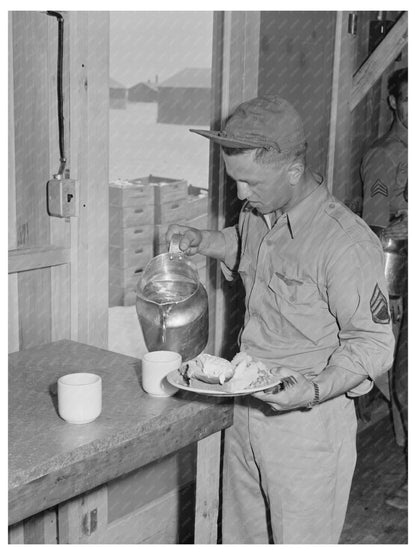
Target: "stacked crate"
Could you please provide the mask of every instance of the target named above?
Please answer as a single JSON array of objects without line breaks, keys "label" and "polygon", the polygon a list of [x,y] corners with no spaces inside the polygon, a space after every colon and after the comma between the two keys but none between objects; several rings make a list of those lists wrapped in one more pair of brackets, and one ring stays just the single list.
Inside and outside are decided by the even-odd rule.
[{"label": "stacked crate", "polygon": [[[178,223],[201,229],[207,229],[208,198],[207,191],[188,185],[187,181],[150,175],[146,177],[110,183],[109,202],[109,306],[134,305],[136,285],[141,273],[149,260],[153,257],[168,250],[165,237],[169,224]],[[205,284],[206,258],[200,254],[190,258],[198,270],[201,281]]]},{"label": "stacked crate", "polygon": [[110,183],[109,194],[109,307],[135,304],[135,288],[141,273],[147,263],[153,256],[154,214],[154,192],[147,178],[140,178],[127,181]]}]

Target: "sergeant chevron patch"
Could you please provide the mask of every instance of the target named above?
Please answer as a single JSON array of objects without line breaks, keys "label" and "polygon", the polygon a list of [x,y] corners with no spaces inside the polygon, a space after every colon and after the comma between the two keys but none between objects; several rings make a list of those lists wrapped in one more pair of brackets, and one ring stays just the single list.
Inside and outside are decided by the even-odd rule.
[{"label": "sergeant chevron patch", "polygon": [[371,190],[371,197],[373,197],[379,194],[384,195],[382,196],[388,197],[388,189],[386,185],[381,181],[378,178],[377,181],[372,185]]},{"label": "sergeant chevron patch", "polygon": [[379,287],[378,282],[374,289],[370,302],[370,306],[373,322],[380,324],[390,324],[390,316],[388,308],[388,302],[386,298],[383,294]]}]

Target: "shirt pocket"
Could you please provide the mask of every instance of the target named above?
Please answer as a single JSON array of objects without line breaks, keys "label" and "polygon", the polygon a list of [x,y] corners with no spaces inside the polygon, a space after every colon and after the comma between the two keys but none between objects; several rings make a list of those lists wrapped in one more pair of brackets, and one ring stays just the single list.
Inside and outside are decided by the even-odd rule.
[{"label": "shirt pocket", "polygon": [[288,321],[295,329],[305,337],[316,344],[322,336],[322,327],[320,324],[323,309],[321,296],[316,284],[304,278],[300,278],[295,274],[285,270],[285,273],[279,271],[275,271],[272,276],[268,285],[270,290],[273,292],[279,310],[282,317]]}]

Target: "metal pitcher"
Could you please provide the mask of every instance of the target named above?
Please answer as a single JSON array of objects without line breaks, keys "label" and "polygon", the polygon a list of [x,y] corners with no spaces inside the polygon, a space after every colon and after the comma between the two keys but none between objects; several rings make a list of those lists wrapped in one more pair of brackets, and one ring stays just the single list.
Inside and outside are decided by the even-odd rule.
[{"label": "metal pitcher", "polygon": [[157,256],[150,260],[146,266],[138,282],[136,290],[136,309],[143,333],[145,343],[149,351],[158,350],[170,350],[178,352],[182,355],[183,361],[187,361],[199,355],[204,349],[208,340],[208,302],[206,290],[200,281],[197,269],[189,259],[181,253],[168,252]]},{"label": "metal pitcher", "polygon": [[407,240],[397,240],[389,238],[383,238],[382,243],[385,261],[385,275],[388,288],[388,292],[390,296],[402,296],[405,292],[407,272]]}]

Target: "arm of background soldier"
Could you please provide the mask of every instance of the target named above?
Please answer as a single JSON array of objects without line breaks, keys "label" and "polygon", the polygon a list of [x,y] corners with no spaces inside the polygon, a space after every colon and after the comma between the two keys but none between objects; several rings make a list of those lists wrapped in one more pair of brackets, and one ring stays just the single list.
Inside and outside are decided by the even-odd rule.
[{"label": "arm of background soldier", "polygon": [[361,177],[363,184],[363,210],[362,217],[370,227],[384,228],[388,226],[390,221],[390,190],[395,178],[395,168],[394,163],[383,148],[380,147],[371,149],[364,157],[361,167]]}]

